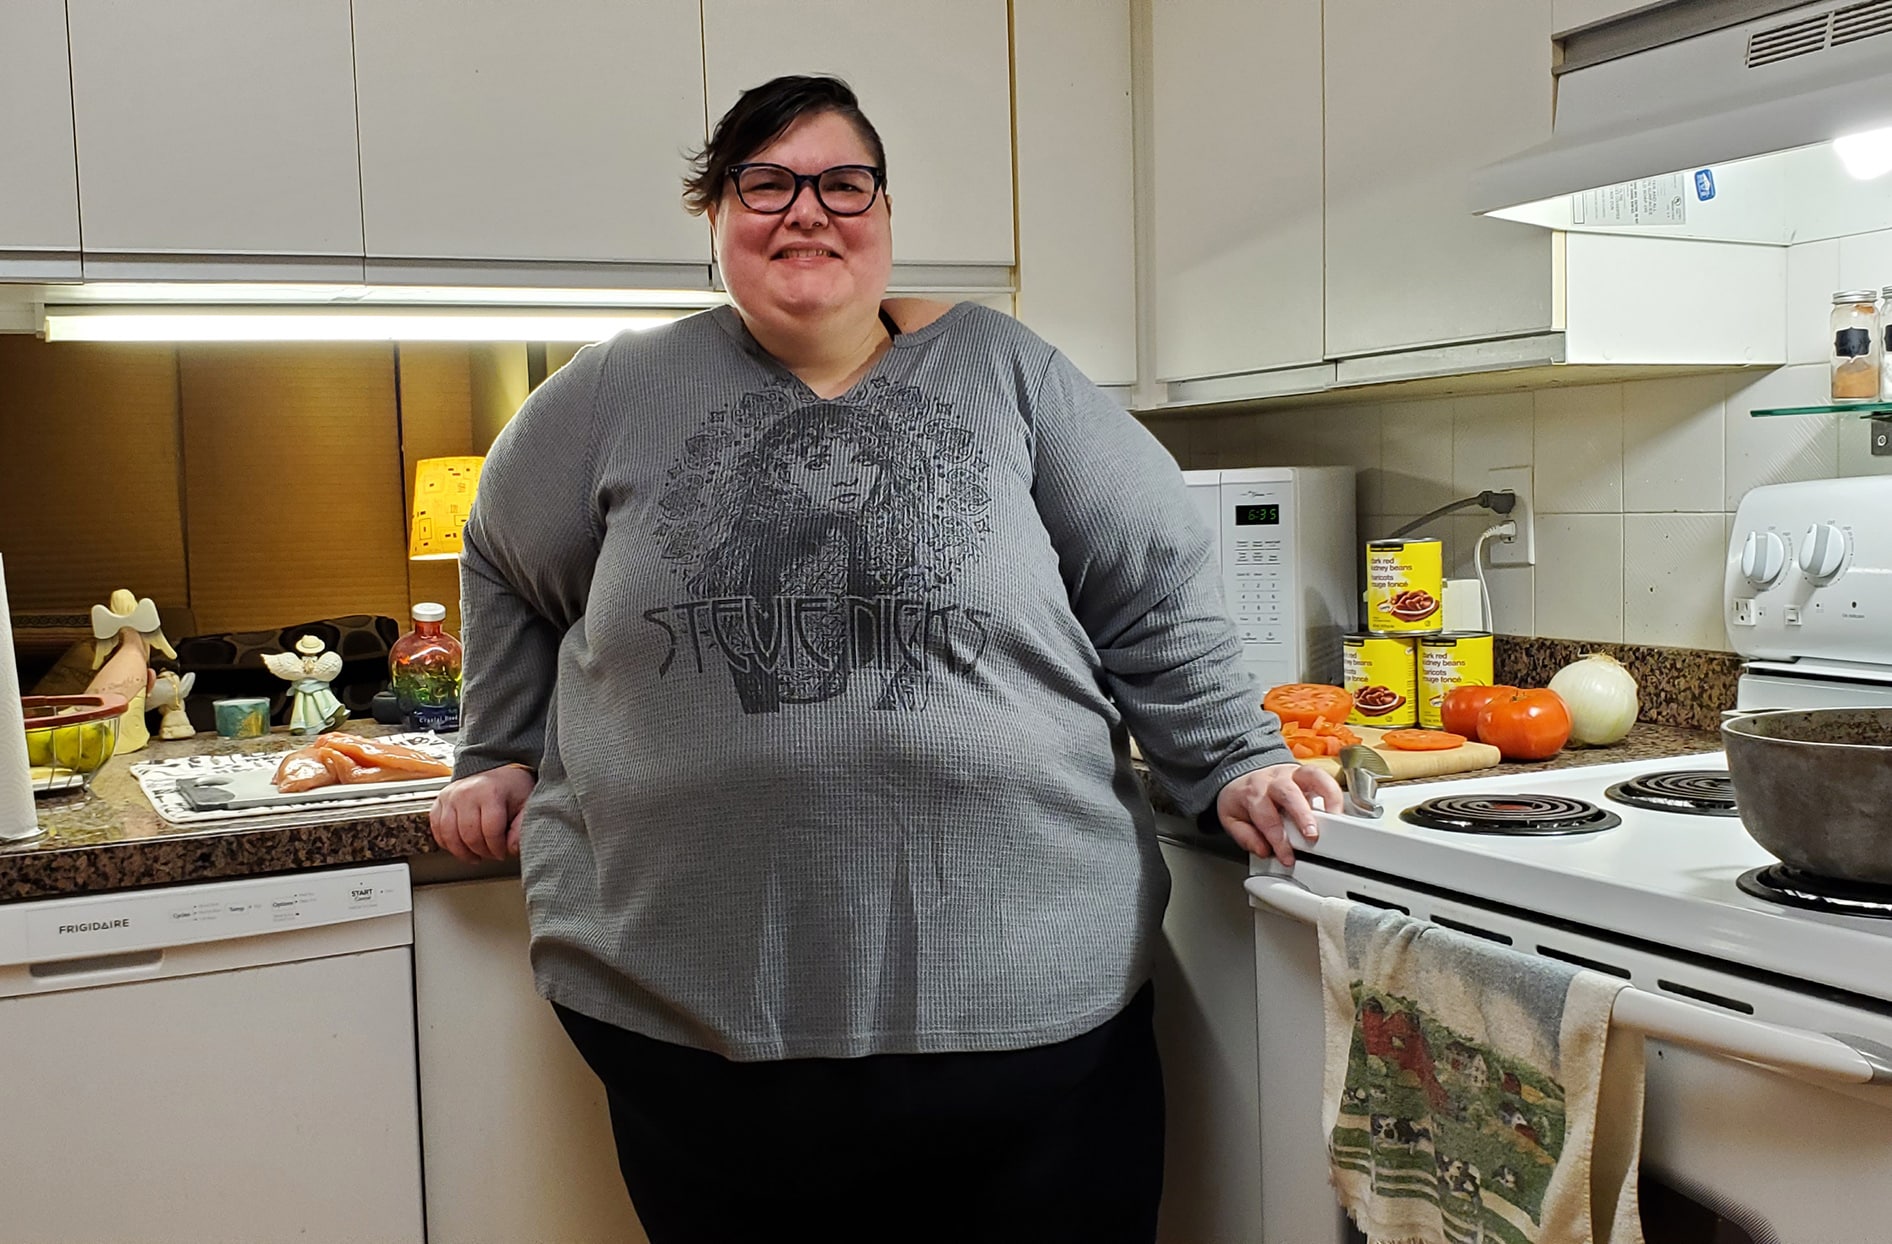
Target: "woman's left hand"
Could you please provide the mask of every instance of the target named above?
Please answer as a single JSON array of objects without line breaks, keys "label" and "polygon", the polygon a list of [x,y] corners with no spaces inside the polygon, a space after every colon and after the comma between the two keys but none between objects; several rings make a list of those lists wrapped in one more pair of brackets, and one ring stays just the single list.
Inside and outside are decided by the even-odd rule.
[{"label": "woman's left hand", "polygon": [[1297,763],[1286,763],[1248,772],[1227,783],[1217,796],[1216,811],[1225,830],[1240,846],[1263,860],[1272,856],[1290,867],[1295,859],[1286,828],[1290,821],[1310,844],[1319,837],[1309,799],[1318,796],[1325,810],[1338,811],[1341,806],[1341,792],[1335,780],[1321,769]]}]

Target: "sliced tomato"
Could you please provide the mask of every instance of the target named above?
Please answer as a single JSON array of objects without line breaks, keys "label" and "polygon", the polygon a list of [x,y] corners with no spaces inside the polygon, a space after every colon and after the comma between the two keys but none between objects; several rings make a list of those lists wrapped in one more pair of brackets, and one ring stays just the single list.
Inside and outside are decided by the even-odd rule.
[{"label": "sliced tomato", "polygon": [[1284,722],[1311,726],[1318,720],[1337,722],[1344,720],[1353,709],[1353,696],[1343,688],[1323,684],[1297,683],[1277,686],[1266,692],[1262,705],[1264,709],[1275,714]]},{"label": "sliced tomato", "polygon": [[1358,743],[1362,740],[1357,733],[1343,724],[1329,722],[1324,718],[1316,717],[1310,725],[1287,721],[1282,728],[1282,736],[1294,757],[1304,760],[1324,756],[1337,756],[1344,746]]},{"label": "sliced tomato", "polygon": [[1468,741],[1464,736],[1446,731],[1423,729],[1400,729],[1387,732],[1381,739],[1379,745],[1402,751],[1426,751],[1449,750],[1463,745]]}]

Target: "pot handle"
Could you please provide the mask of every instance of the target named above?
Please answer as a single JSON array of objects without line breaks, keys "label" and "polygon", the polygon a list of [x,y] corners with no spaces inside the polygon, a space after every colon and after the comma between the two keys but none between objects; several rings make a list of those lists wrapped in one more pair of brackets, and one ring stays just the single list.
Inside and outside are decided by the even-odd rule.
[{"label": "pot handle", "polygon": [[[1851,1085],[1892,1084],[1892,1049],[1861,1037],[1823,1034],[1773,1025],[1626,986],[1616,996],[1611,1022],[1620,1028],[1710,1054],[1752,1063],[1799,1079]],[[1324,898],[1286,875],[1254,875],[1244,882],[1252,904],[1311,925],[1317,923]]]}]

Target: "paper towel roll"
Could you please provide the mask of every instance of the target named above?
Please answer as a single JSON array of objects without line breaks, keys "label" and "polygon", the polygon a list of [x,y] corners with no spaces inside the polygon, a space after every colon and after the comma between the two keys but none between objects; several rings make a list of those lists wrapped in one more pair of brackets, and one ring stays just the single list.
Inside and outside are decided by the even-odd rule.
[{"label": "paper towel roll", "polygon": [[24,729],[24,722],[5,582],[4,562],[0,559],[0,842],[35,837],[39,832]]}]

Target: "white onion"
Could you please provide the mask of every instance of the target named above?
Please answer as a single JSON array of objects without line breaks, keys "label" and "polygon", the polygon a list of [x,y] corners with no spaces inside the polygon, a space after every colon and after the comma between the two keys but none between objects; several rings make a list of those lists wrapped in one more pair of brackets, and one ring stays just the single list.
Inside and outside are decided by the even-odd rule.
[{"label": "white onion", "polygon": [[1614,743],[1625,737],[1636,720],[1639,706],[1638,688],[1634,675],[1608,654],[1596,653],[1584,657],[1565,666],[1552,677],[1548,686],[1565,702],[1572,720],[1571,742],[1594,746]]}]

